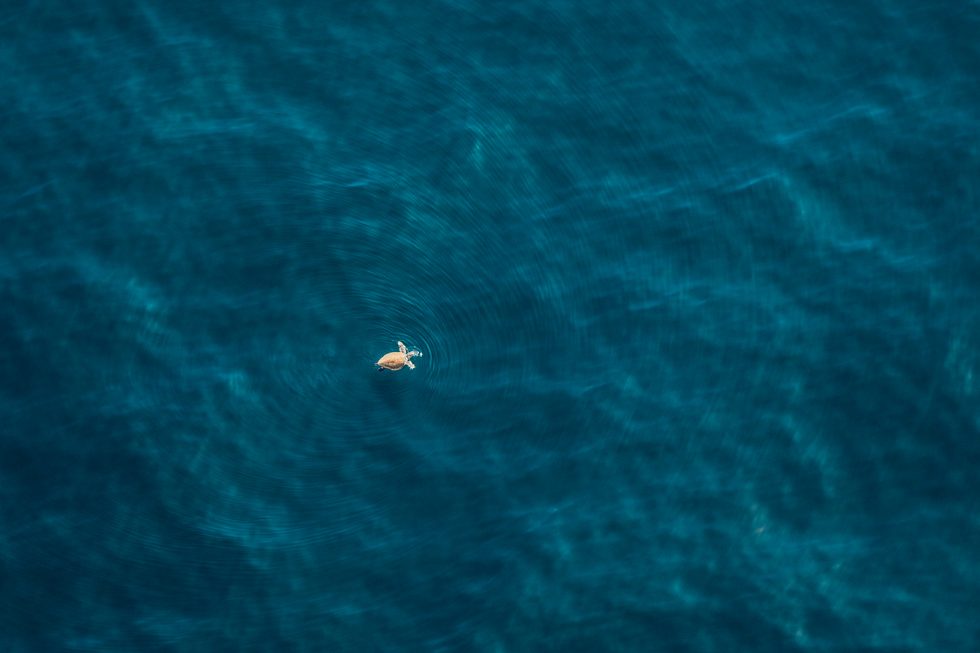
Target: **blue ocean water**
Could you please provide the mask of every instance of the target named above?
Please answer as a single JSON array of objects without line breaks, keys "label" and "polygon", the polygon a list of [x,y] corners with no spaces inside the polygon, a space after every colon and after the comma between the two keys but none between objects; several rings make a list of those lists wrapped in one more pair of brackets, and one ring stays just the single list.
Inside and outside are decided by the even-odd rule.
[{"label": "blue ocean water", "polygon": [[[202,4],[95,1],[9,4],[0,13],[0,625],[0,649],[12,653],[55,651],[980,651],[980,66],[980,4],[974,1],[551,3],[402,2]],[[415,370],[379,373],[373,364],[400,340],[424,353]]]}]

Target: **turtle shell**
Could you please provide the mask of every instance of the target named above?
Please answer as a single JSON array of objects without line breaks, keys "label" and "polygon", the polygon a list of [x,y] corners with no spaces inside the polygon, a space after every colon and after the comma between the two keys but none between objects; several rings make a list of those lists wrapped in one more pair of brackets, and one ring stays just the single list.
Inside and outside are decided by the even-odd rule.
[{"label": "turtle shell", "polygon": [[377,361],[378,366],[391,370],[397,370],[402,368],[406,364],[408,357],[404,354],[400,352],[390,352]]}]

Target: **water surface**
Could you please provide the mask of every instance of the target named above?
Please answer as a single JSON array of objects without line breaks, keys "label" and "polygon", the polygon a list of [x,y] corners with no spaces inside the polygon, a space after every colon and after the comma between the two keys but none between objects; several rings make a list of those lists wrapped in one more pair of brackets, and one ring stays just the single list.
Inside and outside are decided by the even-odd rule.
[{"label": "water surface", "polygon": [[[980,465],[980,238],[978,233],[980,9],[976,2],[612,3],[289,3],[209,8],[189,3],[13,4],[0,13],[0,303],[0,644],[11,653],[50,651],[975,651],[980,578],[977,470]],[[400,340],[425,352],[416,369],[379,374],[372,364]]]}]

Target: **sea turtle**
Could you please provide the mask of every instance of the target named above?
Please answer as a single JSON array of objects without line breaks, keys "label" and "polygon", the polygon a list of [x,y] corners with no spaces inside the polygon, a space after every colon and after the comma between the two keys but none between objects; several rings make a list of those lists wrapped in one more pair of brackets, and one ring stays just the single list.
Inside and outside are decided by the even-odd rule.
[{"label": "sea turtle", "polygon": [[415,369],[415,365],[411,362],[411,358],[417,356],[421,357],[422,353],[417,350],[408,351],[404,343],[398,340],[398,352],[391,352],[386,354],[375,364],[379,366],[379,369],[398,370],[407,365],[410,369]]}]

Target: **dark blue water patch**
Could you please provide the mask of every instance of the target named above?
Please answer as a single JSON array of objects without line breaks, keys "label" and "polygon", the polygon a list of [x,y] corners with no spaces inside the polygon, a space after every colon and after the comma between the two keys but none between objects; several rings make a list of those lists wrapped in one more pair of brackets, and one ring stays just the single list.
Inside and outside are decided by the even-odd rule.
[{"label": "dark blue water patch", "polygon": [[[83,7],[24,7],[0,16],[3,107],[0,200],[0,489],[0,642],[10,651],[603,650],[972,650],[978,568],[974,471],[978,464],[978,258],[976,118],[979,13],[970,4],[663,5],[622,1],[598,9],[543,3],[487,8],[464,2],[215,8],[98,3]],[[379,373],[373,363],[401,341],[424,352],[415,370]]]}]

